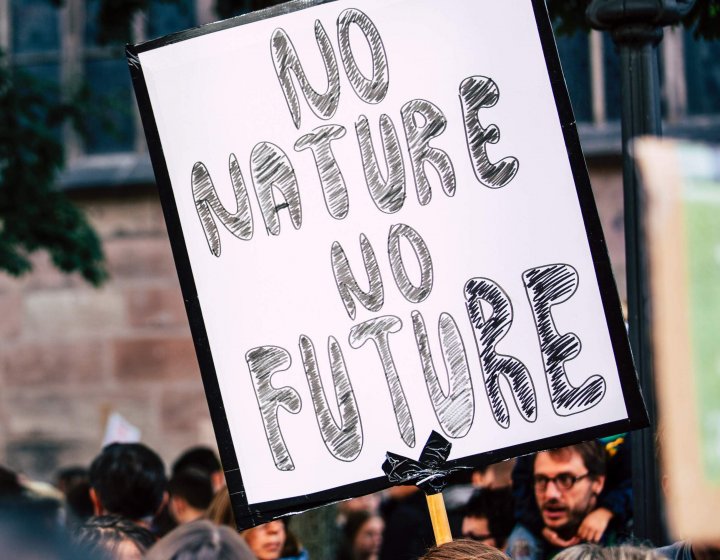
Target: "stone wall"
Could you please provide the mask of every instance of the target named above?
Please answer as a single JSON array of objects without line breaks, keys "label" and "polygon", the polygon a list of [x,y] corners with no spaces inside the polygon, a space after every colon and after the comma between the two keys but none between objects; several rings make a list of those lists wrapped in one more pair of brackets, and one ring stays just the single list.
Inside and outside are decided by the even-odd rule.
[{"label": "stone wall", "polygon": [[55,271],[44,254],[36,257],[34,273],[19,280],[0,275],[0,382],[0,461],[34,476],[48,479],[59,466],[88,463],[98,452],[109,412],[117,411],[142,430],[142,439],[170,462],[185,448],[196,443],[213,443],[212,431],[192,342],[159,201],[152,191],[116,196],[82,197],[78,199],[102,237],[111,279],[101,289],[92,288],[76,276],[64,276]]},{"label": "stone wall", "polygon": [[[111,411],[119,412],[142,430],[142,439],[170,462],[185,448],[198,443],[213,444],[212,429],[161,209],[155,191],[113,192],[92,191],[76,199],[86,211],[103,240],[111,280],[100,289],[91,288],[76,276],[64,276],[53,269],[45,255],[35,257],[35,272],[18,281],[0,273],[0,463],[49,481],[57,467],[88,463],[99,450],[106,418]],[[599,162],[591,166],[594,189],[620,289],[624,294],[624,273],[621,176],[617,162]]]}]

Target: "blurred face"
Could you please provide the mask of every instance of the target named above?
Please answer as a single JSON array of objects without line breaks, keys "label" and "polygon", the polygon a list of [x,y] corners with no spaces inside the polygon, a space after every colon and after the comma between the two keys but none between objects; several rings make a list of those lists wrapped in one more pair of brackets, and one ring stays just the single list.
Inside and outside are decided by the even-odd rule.
[{"label": "blurred face", "polygon": [[544,524],[564,538],[568,538],[574,534],[584,518],[595,506],[596,498],[602,489],[605,477],[591,478],[581,456],[575,450],[567,450],[561,454],[539,453],[536,457],[534,467],[534,481],[536,501],[541,512]]},{"label": "blurred face", "polygon": [[283,521],[273,521],[248,530],[243,533],[243,537],[251,550],[259,560],[275,560],[279,559],[286,539],[285,527]]},{"label": "blurred face", "polygon": [[384,527],[384,523],[380,517],[371,517],[362,525],[355,538],[354,545],[354,549],[356,558],[364,559],[378,555],[382,544],[382,534]]},{"label": "blurred face", "polygon": [[497,547],[496,539],[490,534],[488,519],[486,518],[470,517],[464,517],[462,524],[462,538],[474,540],[493,547]]}]

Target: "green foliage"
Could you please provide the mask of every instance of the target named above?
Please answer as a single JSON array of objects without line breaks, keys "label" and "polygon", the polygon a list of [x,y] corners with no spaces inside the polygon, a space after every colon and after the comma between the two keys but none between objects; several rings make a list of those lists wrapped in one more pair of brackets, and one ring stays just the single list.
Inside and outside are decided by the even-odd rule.
[{"label": "green foliage", "polygon": [[720,0],[698,0],[688,15],[684,18],[683,23],[688,29],[692,29],[694,37],[711,40],[720,38]]},{"label": "green foliage", "polygon": [[28,255],[39,250],[47,250],[55,266],[66,273],[79,272],[83,278],[94,285],[100,285],[107,277],[100,240],[81,212],[62,192],[55,190],[57,176],[64,163],[64,154],[60,136],[61,123],[79,118],[79,111],[76,106],[60,102],[53,98],[52,88],[26,75],[8,68],[0,51],[0,269],[17,276],[29,272],[32,266]]}]

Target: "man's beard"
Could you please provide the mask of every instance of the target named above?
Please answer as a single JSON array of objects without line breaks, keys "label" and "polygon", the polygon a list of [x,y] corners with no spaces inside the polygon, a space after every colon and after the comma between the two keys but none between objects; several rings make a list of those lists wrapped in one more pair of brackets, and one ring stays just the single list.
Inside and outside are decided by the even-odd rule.
[{"label": "man's beard", "polygon": [[547,525],[549,529],[553,530],[558,536],[564,540],[568,540],[574,536],[583,520],[590,510],[589,505],[581,509],[570,509],[557,500],[549,500],[543,507],[543,509],[547,507],[556,511],[564,511],[566,516],[567,520],[562,526],[551,526]]}]

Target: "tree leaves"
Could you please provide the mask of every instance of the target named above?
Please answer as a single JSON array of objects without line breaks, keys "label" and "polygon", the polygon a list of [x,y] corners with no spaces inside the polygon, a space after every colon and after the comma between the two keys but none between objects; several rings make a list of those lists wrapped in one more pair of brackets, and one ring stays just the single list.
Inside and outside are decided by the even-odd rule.
[{"label": "tree leaves", "polygon": [[82,213],[62,192],[55,190],[57,176],[64,163],[64,153],[61,138],[61,123],[76,117],[79,110],[75,105],[55,101],[52,95],[52,88],[6,65],[0,51],[0,269],[18,277],[32,269],[30,254],[43,249],[48,251],[55,266],[67,273],[77,272],[92,285],[100,285],[107,277],[100,240]]}]

